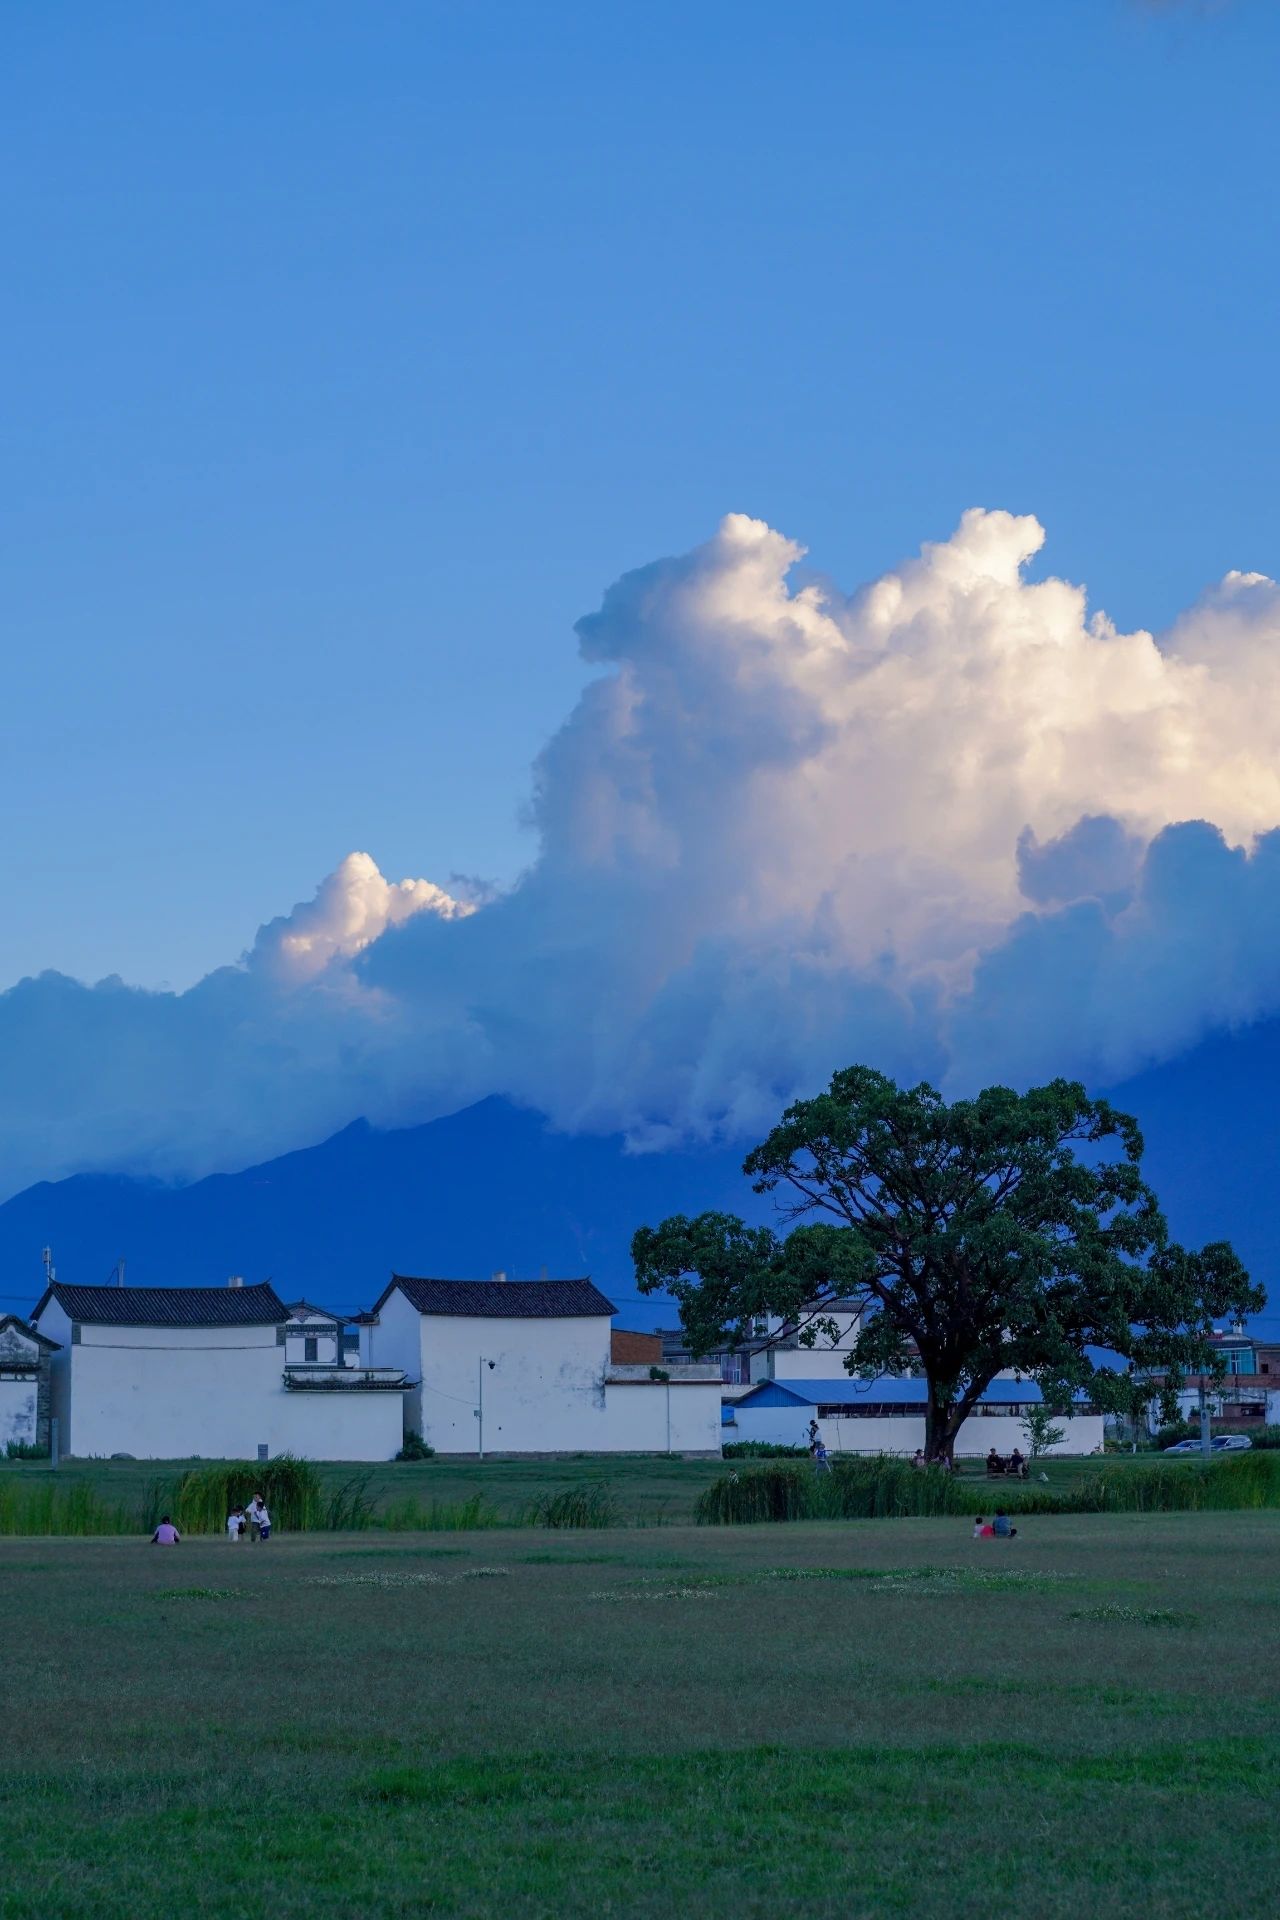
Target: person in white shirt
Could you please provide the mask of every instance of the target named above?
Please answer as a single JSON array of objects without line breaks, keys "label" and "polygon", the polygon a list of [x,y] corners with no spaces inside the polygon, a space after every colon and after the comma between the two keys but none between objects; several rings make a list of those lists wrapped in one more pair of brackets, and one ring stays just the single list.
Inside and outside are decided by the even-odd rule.
[{"label": "person in white shirt", "polygon": [[245,1512],[241,1506],[232,1509],[227,1518],[226,1525],[227,1536],[231,1543],[238,1543],[246,1528]]},{"label": "person in white shirt", "polygon": [[255,1492],[248,1508],[246,1517],[249,1523],[251,1543],[255,1543],[261,1538],[261,1526],[266,1510],[261,1493]]}]

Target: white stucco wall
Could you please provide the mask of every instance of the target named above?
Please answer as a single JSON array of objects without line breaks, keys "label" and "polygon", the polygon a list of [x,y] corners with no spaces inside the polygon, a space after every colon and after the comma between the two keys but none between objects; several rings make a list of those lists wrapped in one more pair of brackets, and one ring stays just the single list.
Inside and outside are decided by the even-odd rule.
[{"label": "white stucco wall", "polygon": [[411,1371],[421,1377],[423,1437],[440,1452],[476,1453],[481,1423],[474,1415],[483,1392],[483,1442],[486,1452],[598,1451],[607,1447],[604,1378],[610,1355],[610,1319],[606,1316],[536,1319],[421,1315],[419,1357]]},{"label": "white stucco wall", "polygon": [[59,1350],[52,1352],[50,1366],[51,1389],[50,1402],[52,1418],[58,1423],[58,1451],[65,1455],[71,1451],[70,1372],[72,1329],[70,1319],[56,1302],[51,1299],[37,1324],[39,1331],[60,1344]]},{"label": "white stucco wall", "polygon": [[377,1324],[360,1326],[360,1362],[363,1367],[396,1367],[402,1369],[413,1382],[419,1380],[421,1365],[421,1333],[423,1318],[398,1289],[390,1294],[379,1310]]},{"label": "white stucco wall", "polygon": [[61,1451],[81,1457],[126,1453],[140,1459],[224,1458],[253,1460],[261,1444],[274,1456],[288,1450],[315,1459],[378,1461],[392,1457],[402,1442],[402,1395],[389,1391],[306,1392],[286,1389],[282,1380],[287,1348],[278,1343],[275,1326],[206,1329],[83,1327],[77,1344],[63,1310],[52,1301],[41,1319],[41,1330],[64,1345],[53,1357],[53,1411],[60,1420]]},{"label": "white stucco wall", "polygon": [[[833,1454],[838,1452],[912,1454],[924,1445],[925,1423],[923,1416],[878,1418],[819,1419],[818,1426],[824,1443]],[[805,1445],[812,1408],[739,1408],[735,1411],[735,1426],[725,1431],[725,1440],[763,1440],[772,1444]],[[1026,1455],[1030,1447],[1021,1418],[998,1416],[972,1416],[960,1429],[954,1452],[965,1457],[984,1457],[993,1445],[1004,1456],[1017,1447]],[[1101,1414],[1066,1417],[1056,1423],[1066,1429],[1064,1440],[1049,1451],[1057,1455],[1085,1455],[1102,1448],[1103,1422]]]},{"label": "white stucco wall", "polygon": [[37,1436],[38,1380],[35,1376],[28,1380],[0,1373],[0,1456],[9,1442],[34,1444]]},{"label": "white stucco wall", "polygon": [[276,1398],[283,1404],[268,1411],[268,1440],[273,1454],[287,1450],[314,1460],[372,1462],[392,1459],[403,1443],[403,1394],[387,1390],[361,1391],[344,1389],[333,1391],[282,1390]]},{"label": "white stucco wall", "polygon": [[606,1384],[606,1445],[608,1451],[719,1454],[721,1442],[721,1383],[713,1381],[703,1384],[682,1383]]}]

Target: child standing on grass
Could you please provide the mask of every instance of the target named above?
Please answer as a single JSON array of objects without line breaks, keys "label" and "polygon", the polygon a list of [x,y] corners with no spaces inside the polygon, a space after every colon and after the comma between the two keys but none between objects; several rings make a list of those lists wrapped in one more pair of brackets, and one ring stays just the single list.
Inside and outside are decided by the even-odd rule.
[{"label": "child standing on grass", "polygon": [[269,1540],[271,1533],[271,1521],[269,1511],[259,1495],[258,1504],[257,1537],[260,1542],[265,1543]]},{"label": "child standing on grass", "polygon": [[243,1507],[237,1507],[232,1509],[227,1518],[226,1527],[228,1538],[231,1543],[238,1543],[246,1528],[246,1522]]},{"label": "child standing on grass", "polygon": [[261,1492],[254,1492],[247,1511],[251,1543],[256,1543],[260,1537],[261,1522],[262,1516],[266,1511]]}]

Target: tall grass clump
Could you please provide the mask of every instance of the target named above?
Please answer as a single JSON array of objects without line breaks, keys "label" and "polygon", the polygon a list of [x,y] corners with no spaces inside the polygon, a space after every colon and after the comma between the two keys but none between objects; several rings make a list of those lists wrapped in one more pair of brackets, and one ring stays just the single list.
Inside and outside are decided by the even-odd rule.
[{"label": "tall grass clump", "polygon": [[389,1501],[377,1512],[375,1523],[381,1528],[391,1531],[459,1532],[489,1529],[511,1524],[493,1505],[486,1495],[477,1493],[462,1501],[446,1502],[435,1499],[424,1505],[412,1496],[405,1496]]},{"label": "tall grass clump", "polygon": [[1060,1490],[1024,1484],[993,1492],[933,1468],[922,1471],[901,1460],[886,1457],[837,1460],[825,1474],[808,1465],[774,1462],[719,1477],[699,1496],[694,1515],[699,1524],[716,1525],[803,1520],[980,1514],[995,1505],[1026,1514],[1280,1508],[1280,1456],[1259,1452],[1198,1463],[1190,1460],[1139,1467],[1083,1469],[1076,1484]]},{"label": "tall grass clump", "polygon": [[0,1535],[57,1535],[74,1536],[117,1535],[138,1532],[142,1524],[137,1513],[115,1502],[105,1500],[90,1486],[83,1482],[59,1483],[52,1475],[35,1481],[19,1478],[0,1480]]},{"label": "tall grass clump", "polygon": [[529,1519],[532,1524],[555,1529],[597,1529],[619,1525],[619,1512],[616,1498],[611,1487],[606,1482],[593,1482],[577,1487],[566,1488],[554,1494],[541,1494],[532,1503],[529,1510]]},{"label": "tall grass clump", "polygon": [[174,1484],[154,1483],[148,1494],[148,1524],[154,1525],[162,1510],[170,1513],[179,1530],[194,1534],[220,1532],[233,1508],[247,1506],[255,1492],[262,1493],[275,1528],[289,1531],[324,1530],[332,1524],[351,1525],[347,1518],[330,1521],[335,1496],[327,1496],[314,1462],[285,1454],[264,1462],[209,1462],[186,1470]]}]

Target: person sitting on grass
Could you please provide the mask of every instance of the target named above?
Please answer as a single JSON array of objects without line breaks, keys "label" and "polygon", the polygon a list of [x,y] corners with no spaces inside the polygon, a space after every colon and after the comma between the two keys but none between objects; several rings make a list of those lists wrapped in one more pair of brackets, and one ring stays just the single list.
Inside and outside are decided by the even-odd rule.
[{"label": "person sitting on grass", "polygon": [[993,1444],[989,1451],[986,1461],[986,1471],[990,1474],[1002,1473],[1004,1464]]},{"label": "person sitting on grass", "polygon": [[1025,1460],[1019,1449],[1015,1446],[1009,1459],[1008,1466],[1008,1471],[1018,1477],[1023,1477],[1025,1473]]},{"label": "person sitting on grass", "polygon": [[180,1543],[181,1536],[171,1520],[171,1516],[167,1515],[162,1516],[160,1522],[151,1538],[151,1544],[173,1545]]},{"label": "person sitting on grass", "polygon": [[992,1525],[985,1520],[983,1516],[977,1516],[974,1521],[972,1537],[975,1539],[992,1537],[994,1532]]},{"label": "person sitting on grass", "polygon": [[922,1449],[917,1448],[912,1457],[911,1464],[913,1468],[922,1469],[927,1465],[924,1453]]},{"label": "person sitting on grass", "polygon": [[1004,1538],[1011,1538],[1016,1536],[1017,1528],[1011,1525],[1008,1515],[1002,1510],[998,1510],[995,1515],[992,1530],[995,1537]]}]

